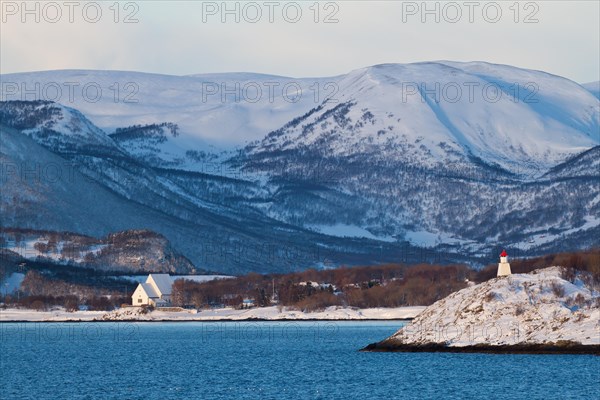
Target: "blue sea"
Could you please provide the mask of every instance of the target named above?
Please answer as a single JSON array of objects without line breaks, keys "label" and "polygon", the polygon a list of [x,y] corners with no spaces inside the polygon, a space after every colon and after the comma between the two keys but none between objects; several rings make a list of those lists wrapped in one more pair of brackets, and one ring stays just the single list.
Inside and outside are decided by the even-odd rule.
[{"label": "blue sea", "polygon": [[403,322],[249,322],[102,323],[0,323],[0,399],[157,399],[519,399],[598,399],[600,392],[600,357],[560,355],[524,355],[364,353],[358,349],[393,334]]}]

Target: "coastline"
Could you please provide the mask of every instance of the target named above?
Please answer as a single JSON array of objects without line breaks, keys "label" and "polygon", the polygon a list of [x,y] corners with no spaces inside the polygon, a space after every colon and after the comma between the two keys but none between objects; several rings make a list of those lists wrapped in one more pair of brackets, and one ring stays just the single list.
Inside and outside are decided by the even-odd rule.
[{"label": "coastline", "polygon": [[0,323],[57,322],[240,322],[249,321],[253,322],[264,321],[280,322],[301,321],[409,321],[416,317],[425,307],[418,306],[414,307],[359,309],[331,307],[321,311],[311,312],[284,309],[279,311],[276,306],[243,310],[226,309],[206,310],[163,311],[159,309],[146,313],[141,313],[139,308],[126,308],[109,312],[103,311],[83,311],[67,312],[63,310],[40,311],[21,309],[10,309],[0,310]]},{"label": "coastline", "polygon": [[372,343],[359,351],[364,352],[394,352],[417,353],[425,352],[432,353],[473,353],[496,354],[561,354],[584,355],[593,355],[600,356],[600,345],[586,345],[574,342],[552,343],[522,343],[506,345],[479,344],[463,346],[448,346],[444,344],[433,343],[421,344],[400,344],[388,343],[382,342]]},{"label": "coastline", "polygon": [[28,324],[33,323],[85,323],[163,323],[167,322],[188,323],[198,322],[207,323],[219,323],[256,322],[378,322],[391,322],[395,321],[402,322],[410,322],[414,318],[392,319],[334,319],[314,318],[292,319],[271,319],[249,318],[247,319],[160,319],[154,319],[150,320],[144,319],[117,320],[101,319],[85,320],[77,319],[55,320],[0,320],[0,325],[14,323],[24,323]]},{"label": "coastline", "polygon": [[465,288],[442,299],[430,306],[415,319],[388,338],[364,347],[361,351],[380,352],[423,352],[512,354],[577,354],[600,355],[600,322],[599,293],[588,275],[566,281],[561,267],[548,267],[525,274],[516,274],[497,278]]}]

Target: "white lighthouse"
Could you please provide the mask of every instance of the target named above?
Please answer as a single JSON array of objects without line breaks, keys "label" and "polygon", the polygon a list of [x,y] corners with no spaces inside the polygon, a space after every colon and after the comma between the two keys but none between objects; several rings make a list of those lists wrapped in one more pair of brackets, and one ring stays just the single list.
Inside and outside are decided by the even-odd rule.
[{"label": "white lighthouse", "polygon": [[508,256],[505,250],[504,249],[500,255],[500,262],[498,265],[497,277],[511,275],[511,270],[510,265],[507,260],[507,256]]}]

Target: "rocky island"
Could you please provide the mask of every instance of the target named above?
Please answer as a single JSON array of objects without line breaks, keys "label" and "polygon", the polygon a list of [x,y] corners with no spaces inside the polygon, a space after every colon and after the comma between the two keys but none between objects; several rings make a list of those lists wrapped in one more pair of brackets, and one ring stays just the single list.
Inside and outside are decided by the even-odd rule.
[{"label": "rocky island", "polygon": [[368,345],[362,351],[419,352],[475,352],[498,353],[541,353],[600,354],[600,295],[597,282],[591,274],[570,272],[559,266],[535,270],[531,273],[499,276],[486,282],[468,287],[452,294],[428,307],[410,323],[385,340]]}]

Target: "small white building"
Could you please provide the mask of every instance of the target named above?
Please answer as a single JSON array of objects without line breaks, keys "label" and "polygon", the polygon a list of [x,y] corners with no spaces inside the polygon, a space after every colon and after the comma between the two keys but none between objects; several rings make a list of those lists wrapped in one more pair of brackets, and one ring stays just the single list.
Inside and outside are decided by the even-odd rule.
[{"label": "small white building", "polygon": [[255,306],[255,302],[254,299],[248,298],[244,298],[242,302],[242,308],[252,308]]},{"label": "small white building", "polygon": [[500,262],[498,265],[497,277],[511,275],[511,270],[510,265],[507,260],[507,254],[505,250],[504,249],[500,255]]},{"label": "small white building", "polygon": [[173,282],[169,274],[150,274],[144,283],[140,283],[132,295],[132,306],[139,306],[149,305],[157,307],[166,306],[170,305],[171,299],[172,286]]}]

